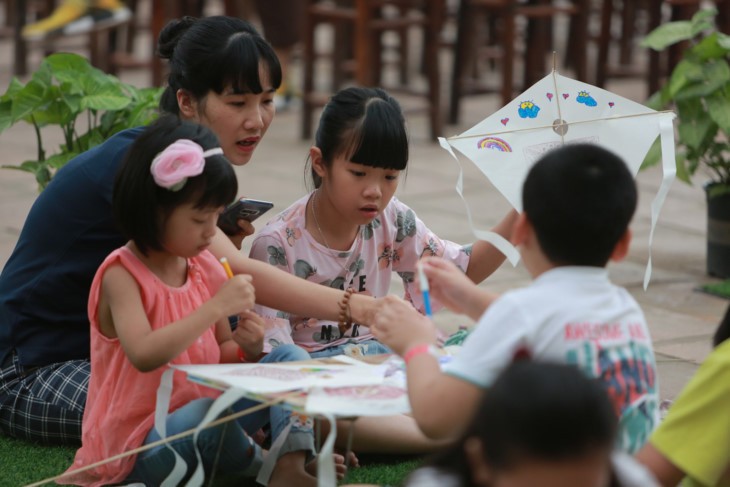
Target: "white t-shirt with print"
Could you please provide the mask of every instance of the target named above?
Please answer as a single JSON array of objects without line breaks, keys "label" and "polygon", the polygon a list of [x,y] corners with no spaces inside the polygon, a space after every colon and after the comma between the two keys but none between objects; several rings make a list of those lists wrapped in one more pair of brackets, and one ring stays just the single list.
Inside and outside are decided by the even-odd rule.
[{"label": "white t-shirt with print", "polygon": [[446,368],[446,373],[482,387],[488,387],[517,354],[527,352],[534,360],[575,364],[589,376],[599,378],[605,383],[620,421],[618,445],[622,450],[633,453],[643,445],[658,422],[658,389],[655,358],[647,325],[640,307],[626,290],[610,283],[606,269],[591,267],[558,267],[542,274],[527,287],[505,293],[489,307],[465,342],[461,352]]},{"label": "white t-shirt with print", "polygon": [[[380,215],[369,224],[363,226],[349,251],[331,250],[317,242],[305,228],[306,207],[310,194],[294,203],[266,225],[256,236],[249,257],[268,262],[283,270],[316,283],[338,289],[354,288],[355,292],[381,298],[388,294],[393,272],[397,272],[404,281],[405,298],[411,301],[417,309],[423,311],[423,303],[420,292],[414,284],[415,263],[423,256],[440,256],[453,262],[463,270],[467,268],[472,246],[465,246],[441,239],[425,226],[410,208],[394,198]],[[255,310],[267,320],[265,352],[280,344],[293,342],[311,352],[354,341],[362,341],[373,337],[367,326],[356,324],[341,335],[336,322],[322,321],[307,317],[292,316],[257,304]],[[438,303],[433,303],[434,312],[438,307]],[[287,296],[280,296],[283,302]]]}]

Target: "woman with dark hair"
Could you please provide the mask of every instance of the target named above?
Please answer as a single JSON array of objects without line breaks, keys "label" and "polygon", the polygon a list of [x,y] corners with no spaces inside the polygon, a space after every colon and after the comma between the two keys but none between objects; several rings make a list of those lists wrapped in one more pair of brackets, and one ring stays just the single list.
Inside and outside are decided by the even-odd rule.
[{"label": "woman with dark hair", "polygon": [[[62,168],[32,206],[14,250],[0,276],[0,433],[41,443],[79,444],[81,436],[81,422],[89,380],[89,320],[87,306],[93,276],[106,256],[127,241],[113,220],[111,205],[114,176],[127,150],[145,128],[141,127],[120,132],[102,144],[75,158]],[[248,163],[275,115],[274,94],[281,81],[281,68],[272,48],[248,22],[234,18],[218,16],[199,19],[185,18],[170,22],[159,36],[159,55],[169,60],[170,70],[167,87],[161,99],[161,110],[204,125],[214,132],[227,159],[237,167]],[[265,264],[245,257],[239,251],[241,238],[253,232],[253,226],[239,219],[240,233],[230,239],[219,230],[211,240],[210,251],[218,258],[227,256],[234,274],[250,274],[256,284],[256,298],[260,303],[303,315],[337,320],[344,291],[311,284]],[[374,300],[366,296],[349,297],[349,309],[354,320],[368,322]]]}]

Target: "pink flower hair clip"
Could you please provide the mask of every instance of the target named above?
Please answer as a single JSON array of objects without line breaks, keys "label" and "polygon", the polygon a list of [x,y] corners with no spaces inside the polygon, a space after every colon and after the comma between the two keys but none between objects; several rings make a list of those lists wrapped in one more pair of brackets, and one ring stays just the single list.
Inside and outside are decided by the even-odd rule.
[{"label": "pink flower hair clip", "polygon": [[223,150],[219,147],[204,151],[200,145],[190,139],[181,139],[172,143],[156,156],[152,162],[150,171],[156,184],[171,191],[177,191],[183,188],[188,178],[200,175],[203,171],[206,157],[218,154],[223,154]]}]

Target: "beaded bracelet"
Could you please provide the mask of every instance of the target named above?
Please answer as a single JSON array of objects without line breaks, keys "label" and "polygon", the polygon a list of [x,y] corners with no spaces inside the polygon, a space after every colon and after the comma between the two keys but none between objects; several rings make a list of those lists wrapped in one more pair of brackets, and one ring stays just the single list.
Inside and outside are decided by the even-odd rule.
[{"label": "beaded bracelet", "polygon": [[356,291],[350,286],[344,293],[342,299],[339,304],[340,311],[338,319],[338,328],[340,332],[340,337],[344,336],[344,333],[351,328],[352,324],[352,320],[350,308],[349,301],[352,295]]}]

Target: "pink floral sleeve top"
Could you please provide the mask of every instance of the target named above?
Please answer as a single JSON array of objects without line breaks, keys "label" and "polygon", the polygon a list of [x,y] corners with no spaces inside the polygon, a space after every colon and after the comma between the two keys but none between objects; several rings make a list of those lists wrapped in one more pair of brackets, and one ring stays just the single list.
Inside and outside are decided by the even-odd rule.
[{"label": "pink floral sleeve top", "polygon": [[[250,257],[267,262],[297,276],[319,284],[339,289],[354,288],[356,292],[382,298],[388,294],[393,271],[402,278],[405,289],[405,298],[411,301],[417,309],[423,311],[423,302],[419,291],[414,285],[416,262],[423,256],[440,256],[452,261],[463,270],[467,268],[472,246],[463,246],[440,238],[427,228],[410,208],[394,197],[382,213],[368,225],[363,226],[349,251],[331,250],[317,242],[305,228],[305,212],[309,194],[294,203],[266,225],[257,235],[252,246]],[[280,344],[293,342],[311,352],[353,341],[361,341],[373,338],[367,326],[356,324],[341,334],[336,322],[318,320],[310,317],[296,316],[258,305],[256,311],[266,318],[268,327],[265,345],[267,351]]]}]

